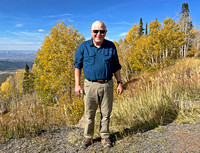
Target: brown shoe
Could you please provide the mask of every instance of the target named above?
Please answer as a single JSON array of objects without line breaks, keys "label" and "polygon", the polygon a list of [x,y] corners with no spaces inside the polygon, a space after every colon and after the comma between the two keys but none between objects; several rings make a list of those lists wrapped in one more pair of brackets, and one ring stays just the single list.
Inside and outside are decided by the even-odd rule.
[{"label": "brown shoe", "polygon": [[89,146],[93,144],[93,142],[92,138],[84,138],[80,147],[84,149],[85,149]]},{"label": "brown shoe", "polygon": [[103,147],[108,148],[112,147],[111,142],[109,138],[105,138],[101,140],[101,142],[103,146]]}]

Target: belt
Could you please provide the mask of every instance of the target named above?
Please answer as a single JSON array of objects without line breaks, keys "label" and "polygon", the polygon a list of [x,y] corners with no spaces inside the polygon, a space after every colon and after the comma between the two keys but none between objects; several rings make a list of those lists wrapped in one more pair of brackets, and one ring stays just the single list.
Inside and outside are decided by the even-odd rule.
[{"label": "belt", "polygon": [[109,80],[91,80],[91,82],[106,83],[108,83]]}]

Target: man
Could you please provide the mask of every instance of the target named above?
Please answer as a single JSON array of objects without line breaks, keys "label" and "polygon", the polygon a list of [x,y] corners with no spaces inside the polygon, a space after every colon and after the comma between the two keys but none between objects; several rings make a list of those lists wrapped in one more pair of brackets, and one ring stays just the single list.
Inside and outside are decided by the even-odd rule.
[{"label": "man", "polygon": [[[110,134],[109,131],[109,127],[110,115],[112,110],[113,100],[113,82],[112,78],[113,73],[117,81],[118,86],[117,87],[117,94],[122,94],[122,83],[120,73],[121,66],[119,63],[116,48],[113,42],[104,39],[107,32],[106,27],[104,23],[100,21],[95,21],[92,25],[91,31],[92,39],[84,42],[80,45],[75,54],[75,91],[78,96],[82,93],[84,94],[85,112],[85,120],[84,139],[81,146],[82,148],[86,148],[93,143],[92,139],[94,132],[94,124],[95,114],[99,105],[100,109],[101,117],[100,131],[100,135],[102,139],[101,141],[104,147],[111,147],[111,142],[109,138]],[[80,81],[81,71],[82,67],[85,78],[84,87],[84,92],[80,85]]]}]

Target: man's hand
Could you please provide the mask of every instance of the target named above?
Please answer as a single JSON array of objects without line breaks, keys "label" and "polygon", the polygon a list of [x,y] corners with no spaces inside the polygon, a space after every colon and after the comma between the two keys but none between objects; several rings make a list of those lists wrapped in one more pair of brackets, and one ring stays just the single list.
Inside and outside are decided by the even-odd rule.
[{"label": "man's hand", "polygon": [[123,90],[122,85],[120,82],[117,87],[117,94],[120,94],[118,95],[122,94]]},{"label": "man's hand", "polygon": [[[122,83],[118,83],[117,88],[117,94],[120,94],[118,95],[122,94],[123,90],[122,85]],[[119,70],[114,73],[114,74],[117,81],[122,80],[121,79],[120,70]],[[120,82],[121,82],[122,81],[120,81]]]},{"label": "man's hand", "polygon": [[81,92],[82,94],[83,92],[83,91],[81,87],[80,86],[80,81],[81,73],[81,69],[79,69],[75,68],[75,92],[79,97]]},{"label": "man's hand", "polygon": [[79,96],[81,96],[79,95],[83,93],[82,87],[81,89],[80,85],[76,85],[75,88],[75,93]]}]

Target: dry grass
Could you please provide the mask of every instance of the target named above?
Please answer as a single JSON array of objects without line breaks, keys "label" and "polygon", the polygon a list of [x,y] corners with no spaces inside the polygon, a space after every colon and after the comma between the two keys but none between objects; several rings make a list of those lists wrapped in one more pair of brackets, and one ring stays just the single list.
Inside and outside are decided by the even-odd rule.
[{"label": "dry grass", "polygon": [[[143,73],[138,81],[134,81],[127,86],[123,95],[117,98],[114,103],[111,119],[111,131],[114,132],[118,131],[122,132],[126,129],[137,130],[146,130],[176,120],[186,123],[195,123],[194,118],[196,117],[200,117],[200,107],[194,101],[200,101],[200,59],[195,59],[187,58],[178,61],[175,65],[154,73],[154,74]],[[74,124],[79,120],[83,113],[83,103],[82,98],[75,98],[69,103],[65,103],[68,99],[67,96],[59,99],[59,104],[49,106],[43,105],[40,98],[36,93],[31,95],[25,95],[10,112],[0,117],[0,142],[6,141],[12,138],[16,138],[30,136],[34,136],[39,134],[58,125],[65,125]],[[99,136],[98,132],[99,126],[99,115],[97,111],[95,131],[95,137]]]},{"label": "dry grass", "polygon": [[24,95],[21,101],[17,103],[17,107],[12,107],[12,110],[8,113],[1,116],[0,117],[0,142],[6,141],[12,138],[17,138],[22,137],[33,136],[38,135],[48,130],[53,128],[57,125],[61,125],[66,124],[66,116],[63,116],[60,108],[56,106],[52,107],[43,105],[41,102],[42,102],[40,98],[37,94],[34,94],[30,95]]},{"label": "dry grass", "polygon": [[[182,122],[194,122],[194,117],[200,117],[200,105],[192,105],[192,101],[198,101],[200,98],[200,59],[185,58],[180,60],[173,66],[167,68],[161,71],[158,71],[153,74],[142,74],[139,81],[133,83],[128,86],[125,92],[122,97],[117,99],[114,104],[111,120],[111,127],[112,131],[119,131],[123,132],[127,128],[134,130],[144,130],[158,126],[172,121],[176,119]],[[189,107],[184,107],[186,102]]]},{"label": "dry grass", "polygon": [[50,129],[52,130],[56,126],[68,125],[68,126],[76,124],[81,117],[82,117],[84,108],[83,100],[81,98],[77,97],[73,98],[70,104],[66,98],[67,97],[62,97],[62,99],[59,99],[58,103],[53,105],[54,104],[48,105],[43,103],[41,98],[35,93],[31,94],[28,94],[23,96],[21,100],[14,102],[15,101],[9,102],[12,104],[11,109],[8,113],[1,116],[0,117],[0,142],[6,141],[12,138],[16,138],[39,135],[46,131]]}]

